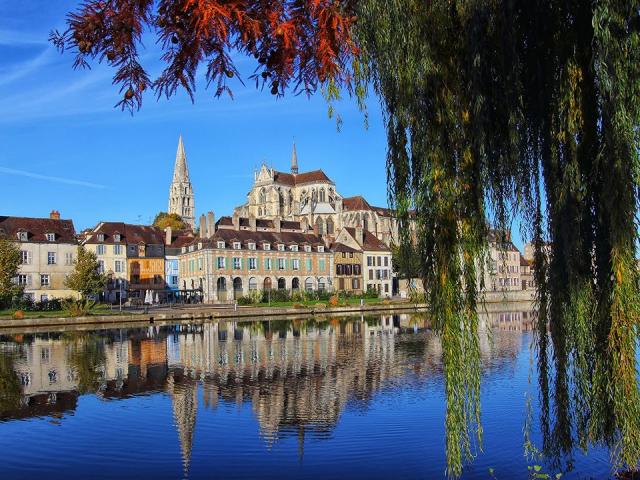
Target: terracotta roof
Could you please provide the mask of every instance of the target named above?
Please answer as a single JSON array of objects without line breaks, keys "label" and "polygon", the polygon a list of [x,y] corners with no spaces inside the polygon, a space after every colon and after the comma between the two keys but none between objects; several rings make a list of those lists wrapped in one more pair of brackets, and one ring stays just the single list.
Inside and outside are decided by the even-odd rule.
[{"label": "terracotta roof", "polygon": [[216,247],[216,241],[224,241],[227,245],[227,249],[232,242],[237,241],[241,242],[243,249],[248,249],[248,242],[256,242],[256,249],[261,249],[264,243],[269,243],[271,246],[271,250],[276,250],[275,245],[281,243],[286,245],[295,244],[301,245],[308,244],[314,246],[324,246],[324,242],[320,236],[314,234],[295,232],[274,232],[256,231],[225,229],[221,229],[216,231],[215,235],[211,238],[205,239],[196,239],[189,244],[202,243],[211,247]]},{"label": "terracotta roof", "polygon": [[394,211],[391,209],[383,207],[379,207],[373,206],[367,202],[365,198],[359,195],[357,196],[343,198],[343,211],[361,211],[363,210],[376,212],[378,215],[390,217],[394,216]]},{"label": "terracotta roof", "polygon": [[297,174],[292,174],[278,171],[274,171],[274,181],[280,183],[292,186],[316,182],[324,182],[333,183],[322,170],[314,170],[316,171],[305,172]]},{"label": "terracotta roof", "polygon": [[359,251],[349,246],[342,243],[335,243],[331,245],[331,250],[335,252],[357,252]]},{"label": "terracotta roof", "polygon": [[219,218],[216,223],[216,226],[220,225],[227,226],[231,226],[233,225],[232,218],[229,216],[223,216]]},{"label": "terracotta roof", "polygon": [[[367,230],[363,230],[363,243],[361,246],[363,250],[370,251],[390,251],[390,249],[385,243],[380,240],[373,234]],[[352,227],[347,227],[346,229],[349,234],[357,241],[356,236],[356,229]]]},{"label": "terracotta roof", "polygon": [[46,238],[47,233],[55,233],[55,243],[75,243],[77,242],[75,229],[72,220],[59,220],[47,218],[38,218],[18,217],[0,216],[0,237],[5,236],[13,240],[18,240],[17,236],[18,232],[27,232],[27,242],[36,242],[51,243]]},{"label": "terracotta roof", "polygon": [[179,248],[192,242],[196,237],[190,229],[173,231],[172,232],[171,244],[167,248],[175,248],[173,249]]},{"label": "terracotta roof", "polygon": [[496,244],[500,247],[506,251],[519,252],[518,248],[513,244],[510,238],[510,231],[503,232],[493,229],[488,230],[487,238],[488,242]]},{"label": "terracotta roof", "polygon": [[[87,236],[86,243],[100,243],[111,244],[115,243],[130,244],[137,244],[141,243],[148,244],[164,244],[164,231],[157,227],[152,226],[128,224],[121,222],[102,222]],[[113,238],[115,234],[121,234],[121,242],[115,242]],[[99,234],[105,234],[104,241],[100,242],[97,236]]]},{"label": "terracotta roof", "polygon": [[[302,228],[299,221],[295,221],[281,220],[281,229],[290,230],[301,230]],[[275,228],[274,221],[269,219],[256,219],[256,228],[267,228],[271,229]],[[216,226],[233,227],[233,219],[229,216],[221,216],[216,223]],[[247,228],[250,226],[249,219],[245,217],[239,217],[239,227]]]}]

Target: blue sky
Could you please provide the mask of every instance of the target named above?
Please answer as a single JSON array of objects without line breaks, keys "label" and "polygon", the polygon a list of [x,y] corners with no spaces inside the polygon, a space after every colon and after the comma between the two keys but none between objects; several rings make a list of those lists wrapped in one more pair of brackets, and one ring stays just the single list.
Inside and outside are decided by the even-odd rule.
[{"label": "blue sky", "polygon": [[[47,41],[50,30],[64,27],[64,15],[79,2],[65,0],[20,2],[0,0],[0,214],[27,216],[46,216],[51,209],[58,209],[64,218],[72,218],[78,230],[93,225],[101,220],[146,221],[159,211],[167,209],[167,198],[179,133],[183,134],[195,194],[197,214],[213,209],[217,216],[231,213],[233,206],[243,203],[253,180],[253,170],[263,161],[277,169],[288,170],[292,143],[295,137],[301,170],[323,169],[336,183],[339,191],[344,197],[362,193],[373,204],[386,205],[385,136],[377,101],[371,99],[369,129],[365,128],[363,115],[352,101],[345,101],[338,107],[344,121],[340,133],[327,114],[327,104],[319,94],[311,98],[287,94],[284,99],[276,99],[267,91],[258,91],[250,80],[233,86],[235,100],[213,98],[213,92],[200,88],[193,105],[183,92],[171,99],[157,101],[151,93],[146,97],[141,111],[133,116],[112,107],[119,99],[117,89],[111,83],[112,69],[95,64],[91,70],[72,70],[72,53],[62,55]],[[144,63],[152,74],[161,68],[158,49],[150,38],[143,53]],[[254,59],[240,58],[238,65],[245,78],[255,69]]]},{"label": "blue sky", "polygon": [[[145,99],[142,110],[132,116],[113,107],[120,97],[111,80],[113,72],[109,67],[94,63],[91,70],[72,70],[73,53],[60,54],[47,40],[51,29],[64,30],[64,16],[80,2],[73,0],[0,1],[0,215],[45,216],[53,209],[59,210],[64,218],[72,218],[78,231],[102,220],[148,223],[158,211],[165,211],[179,133],[183,134],[198,214],[211,210],[218,216],[231,214],[233,207],[244,202],[253,180],[253,172],[263,161],[279,170],[289,170],[292,141],[295,137],[300,171],[322,168],[335,182],[342,196],[363,195],[374,205],[386,206],[386,136],[377,99],[369,98],[369,128],[353,100],[345,99],[337,108],[344,121],[339,133],[334,119],[329,119],[327,105],[320,93],[311,98],[290,94],[276,99],[267,91],[257,90],[249,77],[256,65],[255,60],[238,56],[237,63],[247,86],[232,82],[235,100],[214,98],[212,92],[199,87],[194,105],[182,91],[169,100],[156,100],[151,91]],[[152,37],[147,38],[142,53],[143,64],[153,76],[161,71],[160,53]],[[516,226],[513,233],[516,244],[522,245]]]}]

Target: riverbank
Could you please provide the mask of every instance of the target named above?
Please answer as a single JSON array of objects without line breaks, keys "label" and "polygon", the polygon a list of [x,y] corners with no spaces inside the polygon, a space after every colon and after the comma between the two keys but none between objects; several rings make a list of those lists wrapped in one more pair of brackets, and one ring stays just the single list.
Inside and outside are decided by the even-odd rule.
[{"label": "riverbank", "polygon": [[426,309],[426,304],[418,304],[405,301],[384,301],[377,303],[372,303],[361,305],[333,306],[321,304],[307,306],[301,305],[294,307],[263,307],[222,305],[204,305],[177,309],[163,308],[150,309],[146,312],[142,310],[132,311],[120,314],[115,313],[108,315],[94,315],[78,317],[60,317],[26,318],[19,319],[9,318],[0,320],[0,333],[18,328],[41,327],[77,326],[88,325],[99,328],[119,324],[135,324],[139,325],[160,324],[175,322],[237,318],[246,320],[248,318],[259,320],[283,316],[296,317],[339,314],[359,314],[392,311],[417,311]]}]

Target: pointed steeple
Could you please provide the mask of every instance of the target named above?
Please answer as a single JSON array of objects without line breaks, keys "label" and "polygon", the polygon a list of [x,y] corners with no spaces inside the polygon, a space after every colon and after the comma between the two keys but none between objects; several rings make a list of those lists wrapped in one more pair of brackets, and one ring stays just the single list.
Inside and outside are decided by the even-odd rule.
[{"label": "pointed steeple", "polygon": [[297,174],[298,172],[298,167],[297,156],[295,142],[294,140],[292,149],[291,166],[291,173],[293,174]]},{"label": "pointed steeple", "polygon": [[174,168],[173,182],[189,182],[189,175],[185,151],[182,136],[180,134],[177,150]]}]

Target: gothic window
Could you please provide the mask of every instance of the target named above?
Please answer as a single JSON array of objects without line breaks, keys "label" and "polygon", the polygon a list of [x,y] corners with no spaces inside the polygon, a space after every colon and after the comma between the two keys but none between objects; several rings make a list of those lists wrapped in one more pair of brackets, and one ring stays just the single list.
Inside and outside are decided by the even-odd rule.
[{"label": "gothic window", "polygon": [[322,235],[325,234],[325,226],[324,222],[321,217],[318,217],[316,221],[317,233],[318,235]]},{"label": "gothic window", "polygon": [[326,224],[326,232],[327,234],[332,235],[334,232],[334,224],[332,219],[330,218],[328,218]]},{"label": "gothic window", "polygon": [[260,192],[259,201],[259,203],[263,204],[266,203],[267,199],[266,198],[266,191],[263,187]]},{"label": "gothic window", "polygon": [[363,215],[363,228],[365,231],[368,230],[368,217],[367,215]]},{"label": "gothic window", "polygon": [[325,202],[325,190],[323,189],[320,190],[319,199],[320,197],[319,201],[321,202]]}]

